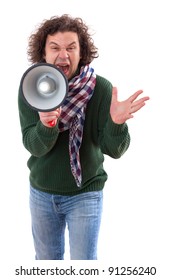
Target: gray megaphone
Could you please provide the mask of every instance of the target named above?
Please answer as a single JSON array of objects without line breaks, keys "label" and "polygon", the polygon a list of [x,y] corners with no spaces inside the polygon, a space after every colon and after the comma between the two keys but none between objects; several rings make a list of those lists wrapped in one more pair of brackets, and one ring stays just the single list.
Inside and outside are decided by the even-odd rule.
[{"label": "gray megaphone", "polygon": [[21,79],[20,85],[21,87],[21,93],[25,102],[33,109],[37,111],[43,112],[47,112],[52,111],[61,106],[65,99],[68,93],[68,81],[66,77],[62,71],[54,65],[47,63],[37,63],[26,70]]},{"label": "gray megaphone", "polygon": [[[52,111],[56,109],[61,106],[65,99],[68,93],[68,81],[66,77],[63,72],[52,64],[46,63],[37,63],[26,70],[21,79],[20,85],[21,89],[20,93],[21,92],[24,102],[33,109],[40,112],[47,112]],[[50,126],[55,126],[55,121],[49,122]]]}]

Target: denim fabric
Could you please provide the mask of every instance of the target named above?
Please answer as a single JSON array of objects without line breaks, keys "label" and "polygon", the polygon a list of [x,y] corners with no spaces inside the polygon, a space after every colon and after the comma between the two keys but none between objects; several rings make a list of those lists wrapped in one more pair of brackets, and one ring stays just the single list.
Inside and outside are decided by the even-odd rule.
[{"label": "denim fabric", "polygon": [[32,230],[36,256],[36,260],[63,260],[65,251],[65,230],[67,225],[69,233],[70,255],[70,260],[97,260],[97,249],[98,237],[101,220],[103,200],[103,191],[88,192],[73,196],[69,196],[55,195],[43,192],[30,187],[30,205],[32,225]]}]

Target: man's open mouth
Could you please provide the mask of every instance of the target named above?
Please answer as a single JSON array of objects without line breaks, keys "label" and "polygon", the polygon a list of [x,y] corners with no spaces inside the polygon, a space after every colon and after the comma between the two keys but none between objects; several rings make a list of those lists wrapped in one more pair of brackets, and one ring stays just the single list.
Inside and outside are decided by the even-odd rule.
[{"label": "man's open mouth", "polygon": [[57,68],[59,68],[66,76],[69,70],[69,65],[67,64],[63,65],[65,64],[60,65],[62,64],[58,65],[57,64]]}]

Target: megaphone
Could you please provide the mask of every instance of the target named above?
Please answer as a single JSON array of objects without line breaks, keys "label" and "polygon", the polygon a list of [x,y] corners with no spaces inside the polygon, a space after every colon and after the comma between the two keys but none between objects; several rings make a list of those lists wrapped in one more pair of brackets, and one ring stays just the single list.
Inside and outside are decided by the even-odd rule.
[{"label": "megaphone", "polygon": [[21,87],[21,93],[25,102],[33,109],[37,111],[43,112],[47,112],[52,111],[61,106],[65,99],[67,95],[68,91],[68,81],[66,77],[62,71],[54,65],[47,63],[37,63],[26,70],[21,79],[20,85]]}]

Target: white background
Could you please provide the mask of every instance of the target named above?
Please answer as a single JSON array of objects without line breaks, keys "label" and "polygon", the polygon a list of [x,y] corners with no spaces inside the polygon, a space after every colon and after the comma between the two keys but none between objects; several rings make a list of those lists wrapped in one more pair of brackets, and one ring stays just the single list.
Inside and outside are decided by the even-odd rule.
[{"label": "white background", "polygon": [[[96,73],[108,78],[118,89],[119,100],[123,100],[139,89],[144,89],[143,95],[148,95],[150,99],[142,110],[136,113],[134,118],[128,121],[131,138],[131,145],[126,154],[120,160],[114,160],[106,157],[105,166],[109,177],[104,190],[104,209],[99,241],[98,256],[100,265],[117,266],[156,266],[158,273],[153,279],[166,280],[169,276],[168,268],[169,264],[170,236],[169,218],[170,214],[169,192],[170,182],[169,176],[170,156],[169,146],[170,142],[169,129],[170,61],[170,45],[169,41],[170,11],[168,0],[116,0],[94,1],[64,0],[6,1],[0,6],[1,41],[0,45],[1,63],[1,88],[0,92],[1,104],[1,132],[0,143],[1,151],[0,155],[1,169],[0,221],[0,246],[1,266],[6,277],[12,267],[17,267],[24,263],[26,267],[32,266],[34,258],[34,251],[30,224],[28,171],[26,163],[30,154],[23,148],[18,115],[17,98],[20,79],[23,73],[29,66],[27,59],[26,49],[29,35],[41,21],[55,15],[66,13],[83,18],[93,32],[95,44],[98,48],[100,56],[93,63]],[[68,240],[66,236],[66,262],[69,258]],[[15,272],[11,271],[11,276],[6,278],[13,280]],[[107,279],[114,279],[110,275]],[[141,279],[145,279],[144,275]]]}]

